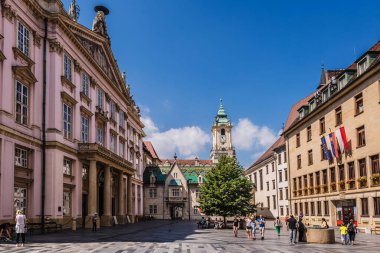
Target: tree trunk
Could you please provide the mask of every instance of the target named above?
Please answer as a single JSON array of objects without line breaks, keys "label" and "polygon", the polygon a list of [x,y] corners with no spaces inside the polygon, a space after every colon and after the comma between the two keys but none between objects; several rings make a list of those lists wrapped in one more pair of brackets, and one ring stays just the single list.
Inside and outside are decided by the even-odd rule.
[{"label": "tree trunk", "polygon": [[227,216],[223,216],[224,222],[224,228],[227,228],[226,217]]}]

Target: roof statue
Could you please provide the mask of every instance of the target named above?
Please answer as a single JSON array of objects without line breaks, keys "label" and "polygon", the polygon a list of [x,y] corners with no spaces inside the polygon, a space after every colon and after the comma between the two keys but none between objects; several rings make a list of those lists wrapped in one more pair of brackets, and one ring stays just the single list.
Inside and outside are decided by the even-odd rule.
[{"label": "roof statue", "polygon": [[92,30],[97,33],[107,38],[109,38],[108,35],[107,28],[105,20],[105,16],[109,14],[109,10],[106,7],[102,6],[95,6],[96,16],[93,22]]},{"label": "roof statue", "polygon": [[71,5],[70,3],[69,11],[68,13],[70,17],[73,21],[77,22],[77,21],[79,17],[80,9],[78,3],[77,5],[75,0],[72,0]]}]

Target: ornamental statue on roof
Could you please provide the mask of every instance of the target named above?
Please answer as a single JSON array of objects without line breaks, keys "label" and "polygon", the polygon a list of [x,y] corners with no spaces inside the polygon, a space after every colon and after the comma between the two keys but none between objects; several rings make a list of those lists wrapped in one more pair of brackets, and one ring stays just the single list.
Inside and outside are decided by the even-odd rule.
[{"label": "ornamental statue on roof", "polygon": [[73,21],[77,22],[77,21],[79,17],[80,9],[78,3],[77,5],[75,0],[72,0],[72,1],[69,8],[69,13],[68,13],[70,17]]},{"label": "ornamental statue on roof", "polygon": [[105,16],[109,14],[109,10],[106,7],[102,6],[95,6],[96,16],[93,22],[92,30],[97,33],[107,38],[109,38],[108,35],[107,28],[105,20]]}]

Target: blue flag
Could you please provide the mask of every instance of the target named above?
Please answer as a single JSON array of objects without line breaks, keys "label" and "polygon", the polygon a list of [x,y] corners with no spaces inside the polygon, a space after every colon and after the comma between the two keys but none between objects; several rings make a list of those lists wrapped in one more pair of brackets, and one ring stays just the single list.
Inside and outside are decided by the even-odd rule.
[{"label": "blue flag", "polygon": [[321,137],[322,147],[324,154],[326,160],[330,160],[331,159],[330,154],[330,152],[327,146],[326,140],[324,136]]}]

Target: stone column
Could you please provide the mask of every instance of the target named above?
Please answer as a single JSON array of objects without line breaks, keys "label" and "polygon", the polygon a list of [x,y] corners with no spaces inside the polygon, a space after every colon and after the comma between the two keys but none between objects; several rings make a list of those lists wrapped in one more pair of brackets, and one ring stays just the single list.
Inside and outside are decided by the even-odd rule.
[{"label": "stone column", "polygon": [[86,227],[88,228],[92,228],[92,222],[91,218],[96,211],[97,213],[97,170],[96,163],[95,159],[90,161],[89,174],[89,179],[88,177],[89,182],[88,203],[88,212],[86,220]]},{"label": "stone column", "polygon": [[131,219],[131,223],[132,221],[132,216],[133,214],[132,209],[133,205],[132,198],[132,175],[128,175],[127,178],[127,212]]},{"label": "stone column", "polygon": [[123,192],[124,186],[123,173],[121,170],[119,173],[119,184],[118,201],[118,222],[122,224],[124,224],[124,190]]},{"label": "stone column", "polygon": [[110,226],[112,225],[111,206],[112,202],[111,195],[111,182],[112,178],[111,175],[111,171],[109,165],[106,165],[104,169],[104,200],[103,198],[104,204],[104,213],[101,219],[102,221],[102,225],[106,226]]}]

